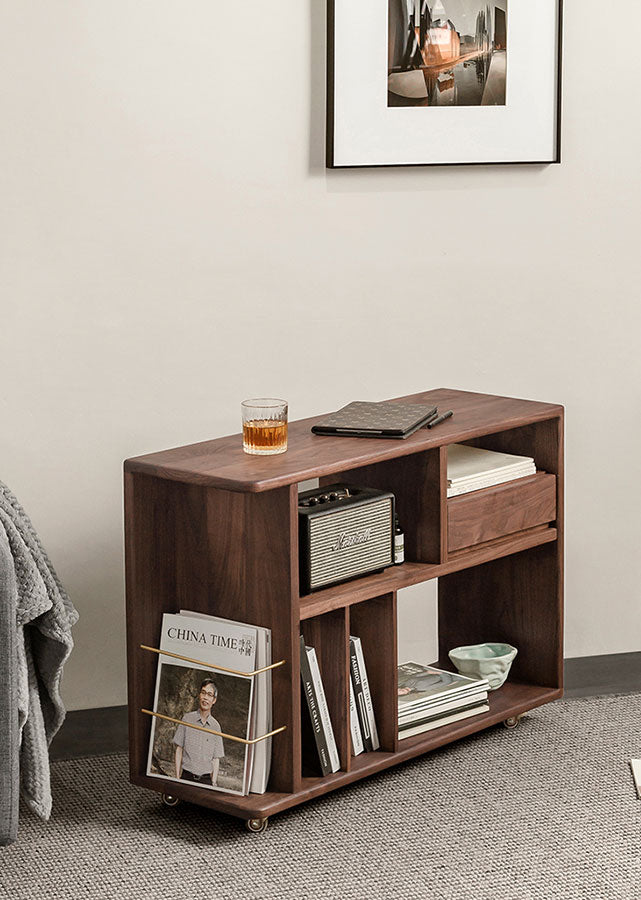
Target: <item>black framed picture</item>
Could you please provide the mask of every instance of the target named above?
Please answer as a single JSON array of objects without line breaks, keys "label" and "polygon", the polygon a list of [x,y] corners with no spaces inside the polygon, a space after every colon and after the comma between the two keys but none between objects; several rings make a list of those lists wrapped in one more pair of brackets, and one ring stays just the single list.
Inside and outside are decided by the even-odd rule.
[{"label": "black framed picture", "polygon": [[329,0],[328,48],[327,166],[332,167],[514,163],[551,163],[560,161],[560,106],[561,0],[368,0]]}]

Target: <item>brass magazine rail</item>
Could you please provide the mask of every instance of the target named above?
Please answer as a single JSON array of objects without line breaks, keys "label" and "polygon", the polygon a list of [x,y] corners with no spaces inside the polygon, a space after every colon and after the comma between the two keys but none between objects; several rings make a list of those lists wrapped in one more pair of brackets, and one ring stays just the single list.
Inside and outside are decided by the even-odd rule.
[{"label": "brass magazine rail", "polygon": [[251,672],[245,672],[215,665],[201,660],[194,659],[171,652],[141,644],[140,648],[160,655],[167,656],[178,659],[211,669],[235,675],[247,677],[253,677],[264,672],[277,668],[285,664],[285,660],[281,660],[264,667],[255,670]]},{"label": "brass magazine rail", "polygon": [[246,739],[190,723],[142,708],[141,712],[154,717],[169,721],[173,723],[209,733],[228,739],[248,745],[253,745],[274,735],[286,730],[287,726],[282,726],[259,737],[252,739]]}]

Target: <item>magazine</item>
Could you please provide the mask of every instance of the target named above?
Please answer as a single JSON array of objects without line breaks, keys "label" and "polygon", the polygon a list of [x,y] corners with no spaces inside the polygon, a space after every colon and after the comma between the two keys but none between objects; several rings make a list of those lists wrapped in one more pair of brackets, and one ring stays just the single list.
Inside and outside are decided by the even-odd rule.
[{"label": "magazine", "polygon": [[412,662],[408,662],[398,666],[398,717],[402,719],[412,712],[438,705],[443,702],[459,697],[464,704],[466,695],[488,690],[488,682],[484,679],[475,679],[453,672]]},{"label": "magazine", "polygon": [[[269,670],[255,676],[253,711],[252,716],[253,723],[252,730],[255,737],[269,733],[272,729],[272,674]],[[215,616],[181,609],[179,613],[183,616],[190,616],[242,627],[248,629],[256,628],[257,642],[255,666],[258,670],[272,664],[271,629],[258,626],[252,626]],[[267,738],[253,745],[253,757],[251,781],[249,791],[253,793],[265,793],[267,786],[271,764],[272,738]]]},{"label": "magazine", "polygon": [[489,711],[489,707],[488,703],[483,701],[462,708],[450,713],[446,713],[408,726],[399,730],[398,739],[401,740],[415,735],[424,733],[455,722]]},{"label": "magazine", "polygon": [[257,636],[255,627],[174,614],[163,614],[159,649],[186,657],[191,661],[163,655],[159,656],[153,711],[176,721],[153,717],[146,774],[172,781],[190,782],[206,789],[243,795],[248,793],[251,777],[252,758],[251,745],[229,739],[225,734],[251,740],[254,678],[216,670],[212,665],[249,673],[255,670]]}]

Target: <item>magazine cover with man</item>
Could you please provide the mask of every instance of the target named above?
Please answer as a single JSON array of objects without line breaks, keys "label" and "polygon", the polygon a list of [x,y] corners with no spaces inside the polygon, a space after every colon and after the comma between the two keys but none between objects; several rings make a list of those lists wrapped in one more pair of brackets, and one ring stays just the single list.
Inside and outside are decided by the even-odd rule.
[{"label": "magazine cover with man", "polygon": [[251,745],[229,739],[229,735],[248,739],[252,738],[251,728],[254,679],[208,668],[208,664],[250,673],[255,669],[256,649],[256,631],[251,627],[174,614],[164,614],[159,649],[187,657],[190,661],[160,655],[159,660],[153,711],[179,721],[173,722],[153,716],[148,759],[147,774],[173,781],[187,782],[207,789],[243,795],[248,793],[253,756]]}]

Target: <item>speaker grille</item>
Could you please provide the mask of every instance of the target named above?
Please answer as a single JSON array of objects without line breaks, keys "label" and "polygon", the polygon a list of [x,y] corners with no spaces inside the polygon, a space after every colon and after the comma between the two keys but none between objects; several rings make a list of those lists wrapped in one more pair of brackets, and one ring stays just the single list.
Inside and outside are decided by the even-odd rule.
[{"label": "speaker grille", "polygon": [[392,499],[387,497],[366,504],[321,516],[314,517],[310,522],[310,588],[315,588],[392,564]]}]

